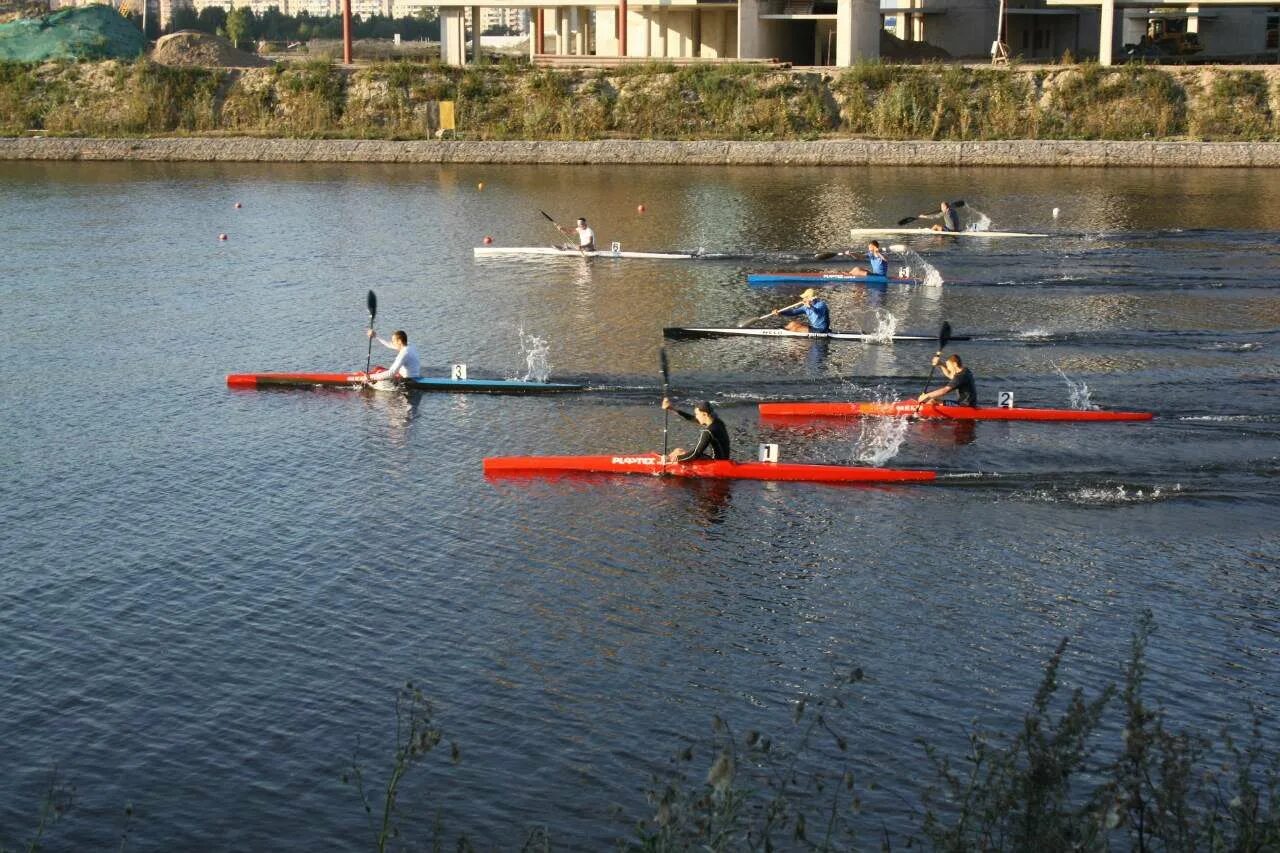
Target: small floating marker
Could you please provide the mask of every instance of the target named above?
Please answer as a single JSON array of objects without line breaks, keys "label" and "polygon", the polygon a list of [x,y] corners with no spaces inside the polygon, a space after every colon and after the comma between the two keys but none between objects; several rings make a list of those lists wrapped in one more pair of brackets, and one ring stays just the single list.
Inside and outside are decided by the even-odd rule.
[{"label": "small floating marker", "polygon": [[646,208],[644,204],[639,204],[637,207],[637,212],[641,214],[643,214],[644,213]]},{"label": "small floating marker", "polygon": [[219,241],[227,241],[229,236],[225,233],[221,233],[218,237]]},{"label": "small floating marker", "polygon": [[1052,211],[1052,215],[1055,219],[1059,217],[1060,210],[1058,207],[1054,207]]},{"label": "small floating marker", "polygon": [[242,203],[238,202],[237,201],[234,205],[235,210],[236,209],[241,209],[242,207]]},{"label": "small floating marker", "polygon": [[478,182],[477,187],[478,191],[483,191],[484,187],[484,182],[482,182],[484,181]]},{"label": "small floating marker", "polygon": [[489,245],[494,242],[494,238],[492,236],[486,235],[483,240],[484,245]]}]

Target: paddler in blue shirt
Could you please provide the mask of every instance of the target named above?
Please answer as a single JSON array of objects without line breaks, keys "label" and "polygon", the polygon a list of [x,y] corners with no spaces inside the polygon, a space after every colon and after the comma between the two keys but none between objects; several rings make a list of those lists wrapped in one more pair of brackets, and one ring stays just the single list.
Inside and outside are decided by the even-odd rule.
[{"label": "paddler in blue shirt", "polygon": [[866,259],[869,264],[865,267],[854,267],[847,273],[857,276],[865,276],[888,277],[888,260],[877,241],[873,240],[868,243],[866,253]]},{"label": "paddler in blue shirt", "polygon": [[953,391],[957,393],[956,404],[966,406],[976,406],[976,391],[973,375],[969,368],[965,367],[959,355],[953,353],[943,362],[940,351],[934,355],[931,362],[934,367],[939,367],[948,381],[943,387],[918,395],[918,403],[926,403],[939,401],[947,394]]},{"label": "paddler in blue shirt", "polygon": [[770,313],[776,316],[797,318],[788,322],[784,328],[789,331],[804,332],[825,333],[829,331],[829,309],[827,303],[819,298],[816,289],[810,288],[802,292],[800,302],[782,309],[776,309]]},{"label": "paddler in blue shirt", "polygon": [[697,445],[691,450],[676,448],[662,460],[666,464],[679,464],[702,458],[714,460],[728,460],[730,456],[730,439],[726,426],[716,413],[710,402],[706,401],[696,404],[692,414],[676,409],[666,397],[662,402],[662,409],[671,411],[686,420],[698,423],[702,428]]}]

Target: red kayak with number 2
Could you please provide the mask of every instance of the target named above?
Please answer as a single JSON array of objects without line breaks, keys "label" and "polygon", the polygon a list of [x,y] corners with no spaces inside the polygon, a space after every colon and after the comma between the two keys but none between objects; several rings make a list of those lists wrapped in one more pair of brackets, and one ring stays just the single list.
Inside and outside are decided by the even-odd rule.
[{"label": "red kayak with number 2", "polygon": [[622,455],[490,457],[482,461],[486,475],[552,475],[582,473],[593,473],[662,476],[669,477],[837,483],[927,482],[936,479],[936,472],[928,470],[901,470],[852,466],[763,462],[736,462],[728,460],[698,460],[682,464],[662,464],[659,454]]},{"label": "red kayak with number 2", "polygon": [[882,403],[870,402],[783,402],[758,404],[761,417],[813,418],[822,417],[912,417],[924,419],[1065,422],[1099,422],[1150,421],[1154,415],[1149,412],[1132,412],[1093,410],[968,406],[931,403],[921,404],[913,400]]}]

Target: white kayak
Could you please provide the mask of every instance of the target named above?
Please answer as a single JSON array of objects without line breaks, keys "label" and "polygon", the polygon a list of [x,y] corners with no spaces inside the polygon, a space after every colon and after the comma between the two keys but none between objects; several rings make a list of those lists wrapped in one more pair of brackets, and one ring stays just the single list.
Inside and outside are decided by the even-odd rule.
[{"label": "white kayak", "polygon": [[473,248],[476,257],[525,256],[529,255],[575,257],[623,258],[636,259],[692,259],[694,255],[687,253],[668,253],[625,251],[613,249],[583,252],[577,249],[553,247],[500,247],[486,246]]},{"label": "white kayak", "polygon": [[911,228],[895,227],[893,228],[855,228],[850,231],[851,236],[855,238],[879,235],[908,235],[954,237],[1011,238],[1046,238],[1053,235],[1044,233],[967,230],[957,232],[935,231],[928,228]]},{"label": "white kayak", "polygon": [[[858,332],[802,332],[771,328],[712,327],[704,328],[681,327],[667,327],[662,331],[666,339],[681,340],[730,336],[767,337],[887,342],[890,340],[899,341],[937,342],[938,338],[937,334],[925,335],[894,335],[890,338],[882,335]],[[949,340],[971,340],[966,336],[951,336]]]}]

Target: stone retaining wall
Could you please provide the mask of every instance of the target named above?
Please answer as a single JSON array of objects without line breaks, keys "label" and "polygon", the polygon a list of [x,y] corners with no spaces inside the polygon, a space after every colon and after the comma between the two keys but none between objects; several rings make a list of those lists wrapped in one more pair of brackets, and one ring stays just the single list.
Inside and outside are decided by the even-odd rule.
[{"label": "stone retaining wall", "polygon": [[1221,142],[1039,141],[947,142],[838,140],[761,142],[612,140],[584,142],[507,142],[268,139],[246,137],[122,139],[36,137],[0,139],[0,160],[219,162],[306,162],[683,165],[904,166],[1087,166],[1280,167],[1280,143]]}]

